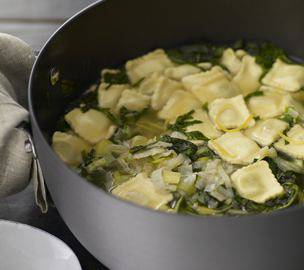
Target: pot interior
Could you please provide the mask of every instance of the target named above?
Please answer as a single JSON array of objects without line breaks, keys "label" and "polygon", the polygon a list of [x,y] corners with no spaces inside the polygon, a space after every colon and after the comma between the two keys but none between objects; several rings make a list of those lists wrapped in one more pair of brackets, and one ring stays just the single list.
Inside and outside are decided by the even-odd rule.
[{"label": "pot interior", "polygon": [[304,2],[299,0],[288,1],[280,0],[257,1],[241,0],[230,1],[222,0],[207,0],[203,1],[195,0],[182,1],[170,0],[163,1],[159,0],[151,1],[131,0],[127,1],[110,0],[99,2],[83,12],[77,15],[63,26],[47,43],[39,56],[32,75],[30,94],[31,104],[35,117],[42,132],[48,141],[54,129],[56,122],[69,103],[85,90],[88,85],[98,79],[101,68],[106,67],[114,67],[132,58],[158,47],[168,48],[199,41],[207,41],[224,43],[242,39],[271,41],[285,49],[291,54],[304,59],[304,32],[301,28],[304,24],[304,17],[302,13],[304,9]]}]

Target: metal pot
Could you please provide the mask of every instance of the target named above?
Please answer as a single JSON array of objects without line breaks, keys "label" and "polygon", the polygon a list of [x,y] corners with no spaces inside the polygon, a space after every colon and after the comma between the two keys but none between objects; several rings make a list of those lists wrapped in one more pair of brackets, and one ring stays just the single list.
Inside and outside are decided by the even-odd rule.
[{"label": "metal pot", "polygon": [[50,138],[58,118],[69,102],[75,98],[88,83],[97,79],[101,68],[118,65],[131,58],[158,47],[166,48],[203,39],[226,42],[242,38],[269,40],[286,49],[291,53],[304,58],[304,18],[303,14],[304,2],[299,0],[273,0],[261,1],[237,0],[233,1],[223,0],[153,1],[131,0],[125,1],[109,0],[97,2],[76,15],[62,26],[50,39],[43,48],[32,70],[29,89],[29,100],[35,144],[49,190],[62,217],[73,233],[86,248],[104,264],[114,270],[190,270],[194,269],[217,270],[239,270],[302,269],[303,258],[301,244],[304,240],[302,230],[304,223],[304,210],[301,206],[267,215],[248,216],[239,218],[221,217],[198,217],[168,214],[149,210],[115,198],[87,182],[67,167],[50,148]]}]

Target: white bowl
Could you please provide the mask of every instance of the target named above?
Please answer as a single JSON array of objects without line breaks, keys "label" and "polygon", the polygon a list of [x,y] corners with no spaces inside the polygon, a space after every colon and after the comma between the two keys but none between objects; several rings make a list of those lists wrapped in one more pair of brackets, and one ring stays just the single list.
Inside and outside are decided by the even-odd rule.
[{"label": "white bowl", "polygon": [[10,221],[0,220],[0,268],[4,270],[15,270],[19,269],[26,270],[81,270],[81,267],[76,256],[70,248],[63,242],[54,236],[41,230],[24,224],[12,222]]}]

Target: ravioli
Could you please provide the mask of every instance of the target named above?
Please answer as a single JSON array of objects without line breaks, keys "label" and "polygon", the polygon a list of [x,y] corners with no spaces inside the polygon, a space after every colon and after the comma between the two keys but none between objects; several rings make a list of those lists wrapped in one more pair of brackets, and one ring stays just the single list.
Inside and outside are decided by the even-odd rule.
[{"label": "ravioli", "polygon": [[241,66],[241,62],[239,58],[236,54],[233,49],[229,48],[224,51],[221,59],[220,62],[223,65],[229,70],[231,74],[235,75],[239,70]]},{"label": "ravioli", "polygon": [[65,163],[70,165],[77,166],[82,162],[82,153],[84,153],[88,152],[91,147],[90,144],[85,141],[77,136],[69,133],[59,132],[58,131],[53,134],[52,141],[52,146],[54,150]]},{"label": "ravioli", "polygon": [[281,139],[276,143],[274,145],[277,150],[297,159],[304,159],[304,128],[300,125],[298,124],[293,127],[286,133],[288,134],[284,136],[280,135],[284,138]]},{"label": "ravioli", "polygon": [[304,67],[300,65],[290,64],[288,64],[283,61],[279,58],[278,58],[270,70],[263,79],[262,83],[266,85],[279,88],[286,91],[293,92],[300,90],[304,85]]},{"label": "ravioli", "polygon": [[228,131],[228,129],[236,129],[234,128],[243,129],[253,125],[255,122],[247,107],[245,103],[242,94],[232,98],[220,98],[215,100],[209,104],[209,114],[212,121],[219,130]]},{"label": "ravioli", "polygon": [[164,50],[162,49],[158,49],[156,50],[136,59],[128,61],[127,62],[125,66],[127,74],[132,83],[135,83],[149,75],[153,73],[154,72],[162,72],[168,67],[174,66],[173,65],[173,64],[166,54]]},{"label": "ravioli", "polygon": [[[303,182],[304,168],[304,96],[299,89],[304,89],[303,67],[276,59],[276,55],[284,55],[283,50],[267,43],[257,44],[245,41],[223,46],[200,43],[167,50],[159,49],[130,61],[118,69],[102,69],[100,83],[94,83],[83,93],[91,93],[71,102],[69,108],[76,107],[57,123],[58,131],[53,134],[53,148],[62,160],[77,171],[90,182],[120,198],[154,209],[174,213],[187,213],[197,215],[238,216],[246,214],[268,213],[301,203],[299,198],[304,198]],[[106,171],[110,177],[101,178]]]},{"label": "ravioli", "polygon": [[65,119],[76,133],[81,137],[87,141],[93,144],[97,143],[102,139],[108,138],[112,135],[111,132],[113,131],[110,127],[114,125],[112,123],[103,113],[93,109],[83,112],[78,108],[71,111],[65,115]]},{"label": "ravioli", "polygon": [[158,116],[160,118],[166,120],[171,123],[172,122],[174,122],[177,117],[186,113],[194,109],[198,108],[202,105],[200,101],[195,98],[195,96],[190,93],[186,91],[180,90],[178,90],[174,92],[173,93],[163,108],[159,111]]},{"label": "ravioli", "polygon": [[232,184],[239,194],[244,198],[253,201],[257,203],[264,203],[269,200],[277,197],[284,193],[284,189],[277,180],[270,169],[268,163],[265,161],[259,161],[255,163],[239,169],[231,175]]},{"label": "ravioli", "polygon": [[162,72],[155,72],[145,78],[140,84],[138,88],[138,91],[142,94],[150,96],[152,96],[155,90],[156,86],[158,82],[158,80],[162,74],[160,73]]},{"label": "ravioli", "polygon": [[[259,117],[262,119],[266,119],[275,117],[279,116],[284,113],[284,112],[289,105],[290,103],[290,96],[286,95],[282,95],[281,93],[274,91],[263,91],[263,95],[259,96],[254,96],[249,99],[248,104],[249,109],[253,114],[255,117]],[[265,88],[261,88],[262,91]]]},{"label": "ravioli", "polygon": [[144,173],[139,173],[138,175],[132,178],[126,182],[118,186],[112,190],[112,194],[120,198],[151,208],[156,210],[160,209],[173,199],[172,193],[157,192],[150,178]]},{"label": "ravioli", "polygon": [[121,97],[118,102],[116,111],[117,110],[118,111],[123,107],[124,107],[131,111],[141,111],[148,107],[150,104],[150,97],[142,94],[138,92],[133,89],[127,89],[123,91]]},{"label": "ravioli", "polygon": [[245,96],[252,92],[257,90],[260,86],[260,81],[259,83],[260,78],[263,73],[263,71],[261,67],[255,62],[255,58],[251,56],[247,55],[245,55],[242,59],[241,65],[238,71],[232,81],[235,82],[242,91],[242,94]]},{"label": "ravioli", "polygon": [[172,79],[180,81],[183,77],[194,74],[198,73],[202,70],[200,68],[196,67],[193,65],[187,64],[183,64],[185,65],[181,65],[174,67],[170,67],[166,69],[165,68],[164,75]]},{"label": "ravioli", "polygon": [[240,132],[228,132],[221,136],[216,139],[208,141],[208,146],[213,150],[224,160],[230,163],[234,164],[238,164],[245,165],[253,162],[254,159],[259,157],[260,148],[253,140],[244,135]]},{"label": "ravioli", "polygon": [[101,83],[98,89],[98,103],[101,108],[113,108],[116,106],[119,99],[122,93],[128,86],[129,85],[121,84],[115,84],[108,86],[107,84]]},{"label": "ravioli", "polygon": [[288,124],[282,120],[271,118],[272,119],[261,120],[257,122],[255,126],[246,130],[245,133],[248,136],[252,139],[256,141],[259,145],[265,146],[269,146],[270,145],[278,139],[281,138],[279,134],[283,132],[288,126]]},{"label": "ravioli", "polygon": [[235,53],[237,57],[241,59],[246,55],[247,55],[246,51],[241,49],[238,49],[238,51],[237,49]]},{"label": "ravioli", "polygon": [[192,115],[193,119],[201,121],[201,123],[188,126],[186,130],[187,132],[198,131],[202,133],[205,136],[210,139],[214,139],[222,135],[222,132],[215,128],[215,127],[209,118],[207,112],[201,109],[196,109]]},{"label": "ravioli", "polygon": [[218,98],[222,97],[226,98],[231,97],[238,95],[240,91],[236,84],[230,81],[229,75],[221,68],[218,66],[214,66],[211,70],[184,77],[182,81],[186,89],[190,91],[203,103],[212,101]]},{"label": "ravioli", "polygon": [[183,85],[179,82],[169,79],[163,76],[158,79],[158,80],[152,97],[151,104],[152,109],[156,110],[160,110],[166,103],[170,97],[173,93],[174,92],[178,90],[183,90]]}]

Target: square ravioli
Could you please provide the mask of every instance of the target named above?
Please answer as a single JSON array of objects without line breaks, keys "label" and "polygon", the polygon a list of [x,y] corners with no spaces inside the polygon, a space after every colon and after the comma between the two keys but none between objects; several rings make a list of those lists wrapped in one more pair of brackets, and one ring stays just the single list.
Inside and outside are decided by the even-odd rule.
[{"label": "square ravioli", "polygon": [[274,145],[277,150],[297,159],[304,159],[304,128],[298,124],[293,127],[287,132],[287,135],[281,134],[282,138],[276,143]]},{"label": "square ravioli", "polygon": [[112,190],[112,194],[120,198],[130,201],[134,203],[138,203],[153,209],[159,209],[173,199],[173,197],[171,193],[158,192],[150,178],[144,173],[139,173],[139,174],[127,181],[118,186]]},{"label": "square ravioli", "polygon": [[164,72],[164,75],[172,79],[176,80],[180,80],[184,77],[190,75],[198,73],[202,70],[201,69],[193,65],[187,64],[183,64],[185,65],[180,65],[175,67],[171,67],[167,68]]},{"label": "square ravioli", "polygon": [[259,158],[260,154],[260,148],[256,142],[244,135],[240,132],[228,132],[223,135],[213,140],[208,141],[208,146],[213,150],[224,160],[228,162],[233,164],[237,164],[246,165],[253,162],[255,158]]},{"label": "square ravioli", "polygon": [[283,132],[288,126],[289,125],[285,122],[281,120],[272,118],[272,119],[261,120],[257,122],[255,126],[246,130],[245,133],[248,136],[259,144],[263,146],[268,146],[270,145],[278,139],[281,138],[279,134]]},{"label": "square ravioli", "polygon": [[174,92],[173,93],[163,108],[159,111],[158,116],[160,118],[166,120],[171,123],[174,122],[177,117],[186,113],[190,111],[198,108],[202,105],[200,101],[195,98],[195,96],[190,93],[186,91],[180,90],[178,90]]},{"label": "square ravioli", "polygon": [[286,108],[290,105],[291,101],[291,99],[289,95],[285,95],[275,90],[264,90],[267,88],[261,87],[262,95],[258,96],[254,96],[250,98],[249,99],[247,103],[249,109],[255,117],[258,117],[262,119],[266,119],[275,117],[279,116],[285,112]]},{"label": "square ravioli", "polygon": [[84,139],[92,144],[94,144],[105,138],[109,138],[112,134],[110,134],[114,131],[110,128],[114,125],[112,123],[105,114],[99,111],[93,109],[83,112],[78,108],[71,111],[65,115],[66,122],[70,125],[74,132]]},{"label": "square ravioli", "polygon": [[141,57],[128,61],[127,62],[125,66],[127,73],[128,76],[130,80],[133,84],[146,77],[154,72],[162,72],[168,67],[174,66],[173,65],[173,64],[163,49],[158,49],[145,55]]},{"label": "square ravioli", "polygon": [[284,193],[284,190],[273,174],[266,161],[260,161],[237,170],[231,176],[232,183],[234,187],[241,196],[246,199],[251,200],[257,203],[264,203],[268,200],[272,199],[279,196]]},{"label": "square ravioli", "polygon": [[99,107],[104,108],[108,108],[113,109],[117,105],[118,101],[120,98],[123,91],[129,87],[127,84],[115,84],[108,86],[108,84],[102,83],[101,83],[98,89],[98,101]]},{"label": "square ravioli", "polygon": [[242,58],[242,60],[241,65],[237,73],[233,79],[232,81],[235,82],[242,91],[242,94],[245,96],[252,92],[257,90],[259,88],[260,84],[259,80],[263,72],[262,68],[255,62],[255,58],[251,56],[247,55]]},{"label": "square ravioli", "polygon": [[122,93],[117,105],[116,111],[119,111],[123,107],[124,107],[131,111],[141,111],[148,107],[149,107],[151,98],[138,92],[134,89],[127,89],[122,92]]},{"label": "square ravioli", "polygon": [[75,135],[68,133],[62,132],[58,132],[58,131],[53,134],[52,141],[52,146],[54,150],[61,159],[66,163],[70,165],[78,166],[83,160],[82,157],[83,153],[88,153],[91,147],[91,145],[82,139]]},{"label": "square ravioli", "polygon": [[302,65],[290,64],[284,62],[280,59],[278,58],[270,70],[262,80],[262,83],[266,85],[279,88],[286,91],[294,92],[300,90],[304,85],[304,68]]},{"label": "square ravioli", "polygon": [[239,70],[241,66],[241,61],[239,57],[238,57],[233,49],[229,48],[227,48],[223,53],[221,59],[220,58],[220,63],[228,69],[231,74],[235,75]]},{"label": "square ravioli", "polygon": [[222,132],[215,128],[209,117],[207,112],[205,110],[201,109],[196,109],[192,115],[193,119],[201,121],[201,123],[188,126],[186,129],[187,132],[198,131],[202,133],[205,136],[210,139],[214,139],[222,135]]},{"label": "square ravioli", "polygon": [[154,92],[152,96],[151,103],[151,105],[152,109],[156,110],[160,110],[166,103],[174,92],[178,90],[183,90],[183,86],[182,83],[174,80],[172,80],[164,76],[162,76],[158,78],[157,83],[155,86]]},{"label": "square ravioli", "polygon": [[186,89],[192,92],[202,103],[214,101],[212,100],[222,97],[232,97],[238,95],[240,91],[236,84],[230,81],[229,75],[219,66],[214,66],[211,70],[184,77],[182,81]]},{"label": "square ravioli", "polygon": [[249,126],[253,126],[255,122],[247,107],[242,95],[237,96],[232,98],[220,98],[215,100],[209,104],[209,114],[212,121],[219,130],[228,131],[228,129],[236,129],[234,128],[243,129]]}]

